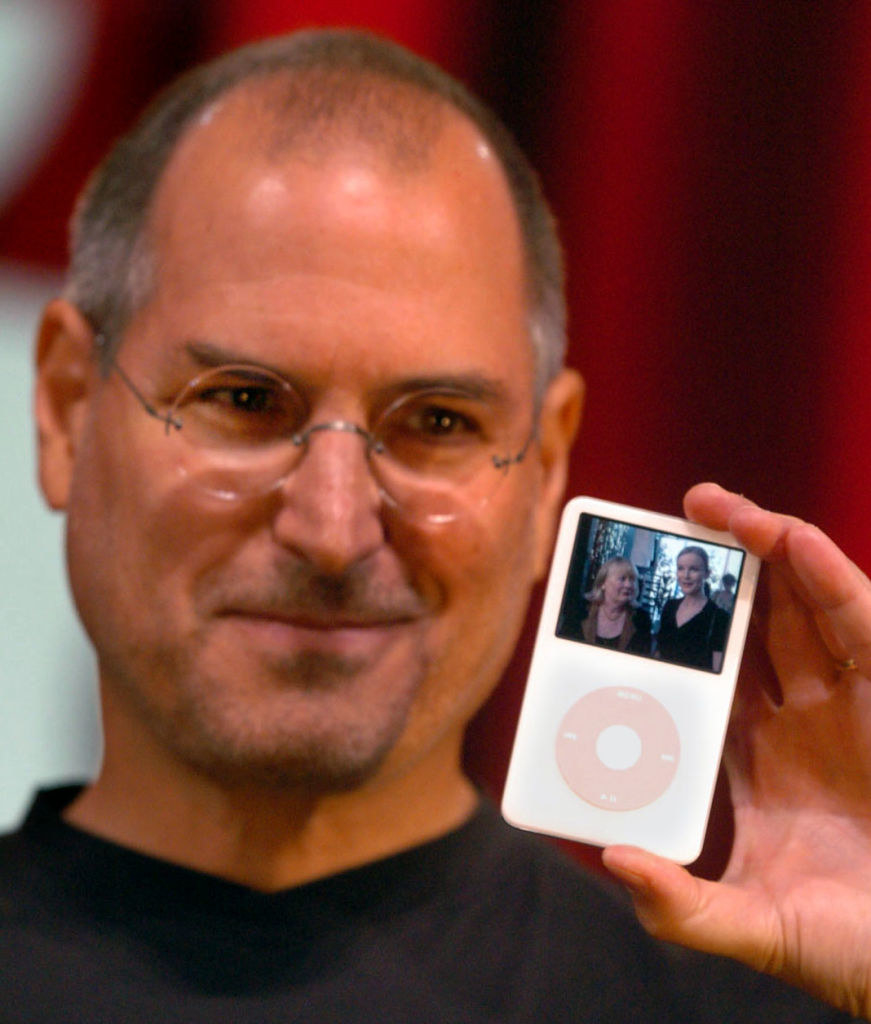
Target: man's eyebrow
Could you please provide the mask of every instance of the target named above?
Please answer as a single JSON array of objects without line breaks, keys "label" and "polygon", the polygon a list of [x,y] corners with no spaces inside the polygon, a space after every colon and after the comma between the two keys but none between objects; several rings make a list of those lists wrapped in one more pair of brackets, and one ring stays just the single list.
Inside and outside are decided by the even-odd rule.
[{"label": "man's eyebrow", "polygon": [[204,369],[230,365],[240,365],[251,366],[270,371],[279,376],[283,375],[281,369],[273,365],[254,358],[248,354],[243,354],[225,349],[215,343],[206,341],[188,341],[184,347],[185,351],[194,363]]},{"label": "man's eyebrow", "polygon": [[[507,403],[513,398],[506,383],[489,375],[475,371],[465,372],[437,372],[398,378],[377,390],[375,398],[388,402],[405,394],[423,393],[428,392],[450,394],[474,400],[496,404]],[[247,354],[231,351],[211,341],[188,341],[184,348],[194,362],[205,369],[231,364],[240,364],[253,366],[287,378],[287,372],[276,365],[256,359]]]},{"label": "man's eyebrow", "polygon": [[381,390],[380,394],[387,398],[398,397],[405,394],[428,393],[451,395],[494,404],[507,403],[512,399],[509,387],[499,380],[477,372],[463,372],[455,373],[447,372],[401,378]]}]

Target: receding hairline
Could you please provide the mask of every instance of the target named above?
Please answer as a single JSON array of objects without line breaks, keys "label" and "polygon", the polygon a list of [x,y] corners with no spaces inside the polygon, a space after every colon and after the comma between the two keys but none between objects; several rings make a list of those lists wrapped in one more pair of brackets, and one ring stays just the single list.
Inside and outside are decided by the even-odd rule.
[{"label": "receding hairline", "polygon": [[[349,158],[389,176],[412,177],[425,173],[442,161],[441,146],[459,143],[463,151],[489,169],[485,172],[512,222],[513,239],[500,238],[500,245],[513,244],[521,265],[527,305],[534,305],[533,273],[521,223],[504,166],[477,122],[447,100],[418,86],[367,70],[353,69],[351,80],[344,69],[274,69],[235,84],[202,108],[180,134],[156,182],[145,209],[138,242],[142,286],[138,299],[143,303],[158,282],[159,267],[153,226],[162,196],[187,148],[198,146],[198,136],[216,130],[219,148],[225,142],[229,159],[244,149],[247,164],[262,162],[279,167],[298,161],[320,167]],[[316,103],[311,100],[327,96],[332,85],[335,89],[334,103]]]},{"label": "receding hairline", "polygon": [[273,69],[239,82],[218,97],[190,124],[188,131],[232,104],[247,104],[255,118],[258,114],[269,134],[263,139],[265,155],[281,157],[290,152],[331,153],[336,146],[358,141],[385,158],[398,170],[413,170],[427,164],[451,117],[462,119],[483,140],[480,129],[467,114],[440,95],[425,90],[420,84],[389,77],[383,72],[371,69],[318,67]]},{"label": "receding hairline", "polygon": [[[451,112],[480,136],[493,153],[512,200],[526,266],[531,335],[540,367],[539,388],[561,368],[567,342],[562,253],[554,220],[535,173],[500,119],[462,84],[441,69],[391,41],[356,29],[311,29],[250,44],[188,71],[154,99],[130,131],[116,142],[81,193],[71,224],[71,265],[65,292],[107,341],[101,356],[105,370],[130,316],[149,289],[151,274],[143,234],[161,181],[180,143],[221,101],[243,87],[260,89],[265,82],[292,83],[306,104],[294,103],[294,116],[301,118],[302,129],[290,125],[285,102],[286,137],[308,133],[310,145],[317,130],[345,131],[357,117],[356,135],[368,131],[376,142],[389,112],[394,159],[412,163],[426,156],[427,135]],[[282,131],[271,137],[280,145]],[[359,121],[361,106],[367,115]]]}]

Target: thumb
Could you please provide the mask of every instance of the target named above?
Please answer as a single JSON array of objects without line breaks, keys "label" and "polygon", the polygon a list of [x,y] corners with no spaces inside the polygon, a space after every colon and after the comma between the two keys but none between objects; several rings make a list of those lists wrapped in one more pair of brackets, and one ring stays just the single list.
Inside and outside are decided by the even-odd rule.
[{"label": "thumb", "polygon": [[734,958],[767,973],[778,973],[783,968],[781,945],[774,915],[759,893],[750,893],[735,886],[696,878],[679,865],[634,847],[612,846],[603,851],[602,860],[607,869],[631,891],[638,919],[648,932],[658,938],[677,943],[708,953]]}]

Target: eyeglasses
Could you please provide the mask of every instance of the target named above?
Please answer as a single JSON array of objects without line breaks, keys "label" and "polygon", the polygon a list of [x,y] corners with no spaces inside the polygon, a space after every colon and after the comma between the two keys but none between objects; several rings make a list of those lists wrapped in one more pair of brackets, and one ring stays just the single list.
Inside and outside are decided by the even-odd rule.
[{"label": "eyeglasses", "polygon": [[180,469],[201,489],[224,500],[251,497],[279,488],[302,462],[316,434],[338,431],[356,436],[362,441],[370,470],[384,500],[410,519],[435,523],[450,522],[490,501],[511,466],[523,460],[535,436],[534,426],[518,450],[511,452],[517,436],[516,424],[507,422],[505,412],[483,397],[447,386],[404,394],[379,413],[370,429],[341,419],[306,425],[309,416],[306,401],[289,381],[268,369],[246,364],[223,365],[203,371],[185,385],[164,412],[148,399],[116,361],[113,368],[147,414],[164,424],[166,434],[177,451]]}]

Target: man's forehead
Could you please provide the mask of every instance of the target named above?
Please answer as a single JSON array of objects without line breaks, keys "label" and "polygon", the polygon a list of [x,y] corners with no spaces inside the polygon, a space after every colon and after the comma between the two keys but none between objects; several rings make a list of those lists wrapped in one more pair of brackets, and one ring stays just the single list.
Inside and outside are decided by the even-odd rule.
[{"label": "man's forehead", "polygon": [[396,166],[381,150],[355,135],[333,138],[329,147],[278,150],[269,143],[263,111],[241,90],[213,108],[182,141],[156,194],[149,230],[156,271],[153,311],[179,326],[178,338],[205,326],[202,317],[211,318],[206,336],[230,340],[244,336],[341,338],[351,324],[366,322],[376,350],[398,337],[418,338],[427,348],[469,344],[479,353],[529,345],[526,272],[520,228],[501,166],[474,125],[459,113],[445,111],[425,164]]},{"label": "man's forehead", "polygon": [[[517,216],[501,165],[475,126],[460,113],[446,112],[425,164],[396,164],[378,147],[357,136],[337,137],[315,150],[304,147],[277,151],[270,144],[262,110],[251,106],[253,95],[242,89],[229,96],[183,138],[157,189],[147,228],[148,245],[155,250],[157,273],[181,259],[228,263],[223,254],[249,255],[252,269],[269,266],[270,249],[294,245],[315,271],[320,251],[335,253],[335,233],[370,229],[373,260],[385,243],[406,243],[421,255],[423,243],[430,244],[434,269],[442,257],[465,262],[469,273],[489,285],[496,277],[488,269],[503,264],[502,288],[509,279],[525,305],[528,296],[525,252]],[[408,268],[425,282],[426,270],[420,259]]]},{"label": "man's forehead", "polygon": [[403,83],[383,82],[362,96],[334,97],[327,111],[309,95],[288,100],[283,75],[237,87],[209,106],[181,139],[158,185],[154,205],[157,209],[171,193],[174,198],[187,195],[194,201],[203,183],[219,175],[228,185],[265,167],[273,169],[272,180],[283,170],[304,166],[319,170],[342,163],[364,170],[384,180],[427,178],[435,181],[440,171],[444,188],[461,180],[472,201],[497,201],[503,208],[518,245],[522,246],[519,225],[502,164],[480,131],[465,115],[440,98]]}]

